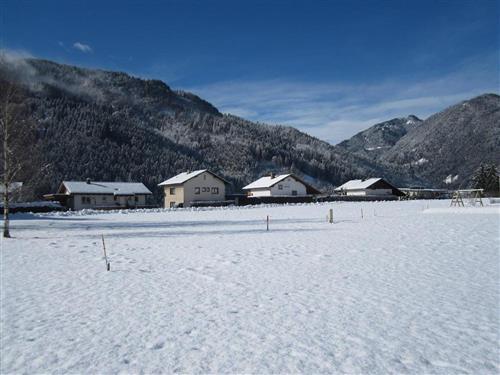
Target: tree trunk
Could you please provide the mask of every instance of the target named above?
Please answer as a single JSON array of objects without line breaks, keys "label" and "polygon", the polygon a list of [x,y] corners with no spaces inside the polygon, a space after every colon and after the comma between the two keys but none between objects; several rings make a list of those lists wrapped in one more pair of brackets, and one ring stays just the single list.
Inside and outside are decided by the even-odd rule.
[{"label": "tree trunk", "polygon": [[3,201],[4,207],[3,217],[4,221],[3,236],[5,238],[10,238],[9,221],[9,181],[10,175],[9,171],[8,150],[8,133],[7,120],[4,124],[3,134],[4,138],[3,141],[4,175],[4,182],[3,180],[4,188],[4,197]]},{"label": "tree trunk", "polygon": [[3,235],[4,238],[10,238],[9,221],[9,198],[8,193],[9,195],[8,188],[8,183],[5,183],[4,186],[5,191],[4,193],[4,197],[3,204],[4,202],[3,218],[4,222]]}]

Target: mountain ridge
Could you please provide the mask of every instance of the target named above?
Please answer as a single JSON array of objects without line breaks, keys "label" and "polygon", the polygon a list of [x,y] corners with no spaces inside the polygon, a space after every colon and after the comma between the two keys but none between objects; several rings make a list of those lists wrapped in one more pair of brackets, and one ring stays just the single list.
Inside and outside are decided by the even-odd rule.
[{"label": "mountain ridge", "polygon": [[[446,168],[439,168],[439,177],[425,169],[430,165],[424,161],[421,166],[413,166],[408,147],[415,147],[412,138],[422,139],[420,128],[430,119],[422,120],[413,115],[376,124],[335,146],[288,126],[256,123],[228,114],[222,114],[215,106],[194,94],[180,90],[172,90],[165,82],[134,77],[126,73],[75,67],[40,59],[2,60],[0,54],[0,78],[14,82],[25,89],[27,102],[38,125],[44,160],[50,167],[42,181],[36,181],[36,194],[52,192],[63,179],[136,180],[141,181],[154,190],[158,201],[161,193],[155,184],[184,170],[191,169],[208,168],[230,180],[235,190],[268,172],[292,171],[327,191],[351,178],[382,176],[399,185],[416,184],[442,186]],[[459,171],[465,178],[477,162],[475,160]],[[494,128],[498,114],[495,112],[484,129]],[[436,148],[434,144],[430,149],[422,153],[421,161]],[[427,132],[438,131],[431,125],[426,125]],[[495,101],[488,101],[487,107],[495,106]],[[456,163],[446,160],[456,168]],[[471,112],[469,119],[476,119]],[[481,151],[481,145],[476,145],[477,150]]]},{"label": "mountain ridge", "polygon": [[234,184],[235,191],[268,171],[292,171],[306,177],[309,181],[327,189],[349,178],[365,174],[377,173],[378,169],[373,163],[362,161],[327,143],[290,127],[257,124],[232,115],[222,114],[211,104],[191,93],[171,90],[169,86],[158,80],[144,80],[121,73],[84,69],[43,60],[29,59],[12,63],[0,61],[1,76],[25,88],[27,102],[38,125],[44,160],[51,167],[43,181],[36,181],[38,194],[54,191],[62,179],[83,179],[87,177],[103,180],[143,181],[160,196],[155,184],[186,169],[209,168],[225,177]]}]

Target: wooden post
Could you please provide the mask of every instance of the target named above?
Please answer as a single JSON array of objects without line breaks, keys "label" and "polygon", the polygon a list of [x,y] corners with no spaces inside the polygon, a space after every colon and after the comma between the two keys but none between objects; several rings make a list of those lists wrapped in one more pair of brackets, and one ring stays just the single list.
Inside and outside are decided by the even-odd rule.
[{"label": "wooden post", "polygon": [[333,223],[333,210],[331,207],[329,210],[329,223]]},{"label": "wooden post", "polygon": [[266,230],[269,231],[269,215],[267,215],[266,222]]},{"label": "wooden post", "polygon": [[104,235],[102,234],[103,251],[104,253],[106,267],[107,271],[110,271],[110,262],[109,264],[108,259],[107,257],[105,243],[104,239]]}]

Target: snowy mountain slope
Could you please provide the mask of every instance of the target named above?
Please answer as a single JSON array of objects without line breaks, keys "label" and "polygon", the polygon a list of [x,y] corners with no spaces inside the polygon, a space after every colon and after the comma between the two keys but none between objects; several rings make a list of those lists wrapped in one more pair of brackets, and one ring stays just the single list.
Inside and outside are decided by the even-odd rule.
[{"label": "snowy mountain slope", "polygon": [[467,187],[474,172],[483,163],[490,163],[500,165],[500,96],[493,94],[485,94],[450,107],[422,121],[414,116],[400,118],[377,124],[341,143],[338,146],[364,159],[376,163],[381,170],[401,184],[413,184],[437,187]]},{"label": "snowy mountain slope", "polygon": [[422,120],[412,114],[409,117],[397,118],[374,125],[369,128],[338,144],[338,146],[343,148],[348,151],[369,159],[377,159],[382,155],[411,130],[419,126]]},{"label": "snowy mountain slope", "polygon": [[443,186],[447,176],[458,176],[454,185],[468,186],[469,179],[481,163],[490,163],[500,165],[500,96],[493,94],[486,94],[457,104],[431,116],[403,137],[380,157],[380,163],[387,166],[396,165],[400,168],[407,168],[415,178],[428,181],[435,186]]},{"label": "snowy mountain slope", "polygon": [[82,180],[88,177],[97,180],[142,181],[156,193],[157,200],[161,200],[161,193],[156,184],[183,171],[208,168],[221,175],[233,183],[236,190],[271,170],[289,172],[311,177],[318,187],[330,188],[352,177],[378,173],[378,167],[369,162],[290,127],[257,124],[231,115],[223,115],[212,105],[192,94],[173,90],[161,81],[140,79],[121,73],[79,68],[38,59],[0,60],[0,77],[15,82],[24,87],[33,118],[37,121],[45,161],[50,167],[44,179],[35,181],[38,194],[54,191],[62,179]]},{"label": "snowy mountain slope", "polygon": [[10,59],[0,56],[0,89],[6,80],[16,82],[26,93],[26,102],[37,125],[45,170],[42,177],[25,182],[25,186],[39,195],[54,191],[62,180],[83,180],[87,178],[112,181],[142,181],[154,192],[157,203],[161,201],[161,191],[156,184],[185,170],[211,169],[233,183],[233,189],[237,191],[243,186],[269,172],[293,172],[306,178],[309,183],[328,191],[350,179],[381,176],[398,185],[423,185],[435,187],[446,185],[444,181],[448,176],[458,184],[465,184],[482,161],[498,163],[499,135],[498,96],[492,94],[479,97],[453,107],[422,122],[414,116],[391,120],[374,126],[335,147],[291,127],[260,124],[227,114],[221,114],[214,106],[193,94],[173,90],[161,81],[140,79],[123,73],[81,68],[37,59]]}]

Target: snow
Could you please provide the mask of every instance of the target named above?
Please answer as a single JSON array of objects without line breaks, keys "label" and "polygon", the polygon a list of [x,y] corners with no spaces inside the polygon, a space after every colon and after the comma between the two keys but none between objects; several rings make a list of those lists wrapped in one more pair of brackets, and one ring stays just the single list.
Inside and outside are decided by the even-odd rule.
[{"label": "snow", "polygon": [[377,146],[375,147],[366,147],[365,150],[368,151],[372,151],[381,149],[385,148],[389,148],[392,146]]},{"label": "snow", "polygon": [[[146,210],[98,213],[20,214],[12,215],[12,238],[1,241],[1,373],[364,373],[446,373],[497,374],[500,369],[498,352],[499,332],[499,206],[451,208],[449,201],[351,202],[216,209]],[[104,235],[112,271],[106,273],[100,234]],[[325,219],[331,207],[334,213],[334,225]],[[265,216],[270,215],[270,232],[266,232]]]},{"label": "snow", "polygon": [[207,171],[206,169],[202,169],[204,170],[199,170],[193,171],[183,172],[171,178],[164,181],[157,186],[173,185],[182,184],[191,179]]},{"label": "snow", "polygon": [[450,184],[456,181],[457,181],[459,176],[457,175],[454,176],[450,174],[451,175],[449,175],[442,181],[446,183],[446,184]]},{"label": "snow", "polygon": [[277,183],[285,179],[290,176],[292,175],[290,174],[284,174],[282,175],[264,176],[242,188],[242,190],[246,190],[262,188],[268,188],[273,186]]},{"label": "snow", "polygon": [[108,194],[123,195],[146,194],[152,194],[150,190],[142,183],[124,182],[105,182],[91,181],[89,184],[85,181],[63,181],[62,185],[65,186],[69,194]]},{"label": "snow", "polygon": [[375,183],[381,180],[381,178],[368,178],[370,179],[363,180],[357,179],[359,180],[351,180],[338,187],[335,189],[336,191],[343,190],[350,190],[365,189],[369,187]]},{"label": "snow", "polygon": [[422,165],[428,162],[429,160],[425,158],[421,158],[413,163],[415,164],[413,165]]}]

